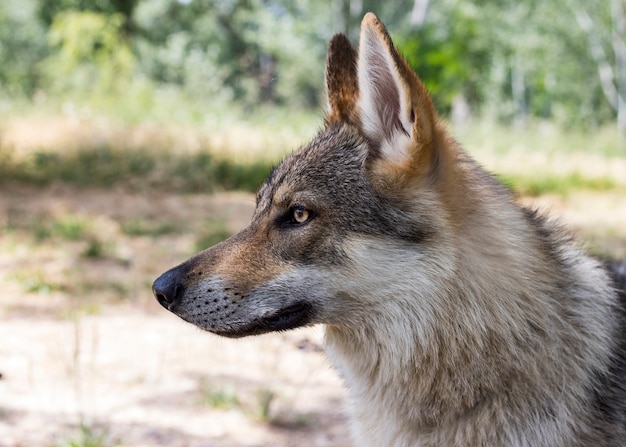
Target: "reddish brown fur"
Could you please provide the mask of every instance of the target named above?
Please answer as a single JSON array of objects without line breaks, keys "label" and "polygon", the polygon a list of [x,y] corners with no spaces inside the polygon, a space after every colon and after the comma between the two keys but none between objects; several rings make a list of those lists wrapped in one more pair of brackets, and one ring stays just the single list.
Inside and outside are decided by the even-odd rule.
[{"label": "reddish brown fur", "polygon": [[284,272],[284,267],[278,262],[268,262],[272,257],[271,239],[266,236],[271,231],[267,216],[258,222],[257,225],[249,227],[244,231],[213,248],[211,256],[207,256],[207,252],[202,252],[195,257],[192,263],[193,267],[187,276],[191,278],[201,276],[211,271],[228,281],[238,284],[238,289],[242,296],[246,294],[260,282],[266,281]]},{"label": "reddish brown fur", "polygon": [[326,71],[326,79],[329,104],[329,109],[325,118],[325,122],[327,126],[334,123],[351,122],[355,120],[355,106],[358,96],[358,86],[356,69],[357,59],[357,55],[356,51],[345,35],[339,34],[333,37],[329,45],[329,49],[327,59],[327,67],[331,67],[334,69]]}]

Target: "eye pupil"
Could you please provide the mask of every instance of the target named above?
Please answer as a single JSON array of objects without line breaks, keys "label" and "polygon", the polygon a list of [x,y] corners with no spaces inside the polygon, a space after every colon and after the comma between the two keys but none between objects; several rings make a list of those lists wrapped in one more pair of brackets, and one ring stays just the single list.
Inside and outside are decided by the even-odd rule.
[{"label": "eye pupil", "polygon": [[293,217],[294,221],[298,223],[302,223],[306,222],[309,218],[310,215],[308,210],[298,207],[294,209],[293,213]]}]

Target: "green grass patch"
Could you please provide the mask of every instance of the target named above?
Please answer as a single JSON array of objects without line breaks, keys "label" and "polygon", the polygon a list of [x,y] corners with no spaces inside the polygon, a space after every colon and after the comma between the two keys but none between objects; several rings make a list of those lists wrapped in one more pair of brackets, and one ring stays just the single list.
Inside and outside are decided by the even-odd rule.
[{"label": "green grass patch", "polygon": [[106,431],[100,430],[82,423],[77,429],[76,433],[61,441],[55,444],[54,447],[108,447],[116,445],[107,441],[107,435]]},{"label": "green grass patch", "polygon": [[90,222],[87,220],[74,215],[69,214],[61,217],[52,224],[51,233],[67,240],[76,241],[82,239],[90,228]]},{"label": "green grass patch", "polygon": [[273,163],[264,160],[248,162],[243,162],[217,156],[206,150],[194,153],[178,154],[173,151],[130,148],[116,148],[108,146],[98,146],[69,151],[37,151],[20,158],[12,157],[10,149],[0,147],[0,182],[15,181],[44,186],[56,181],[77,186],[111,187],[115,185],[125,186],[134,189],[146,188],[187,192],[209,192],[219,190],[239,190],[255,192],[271,171]]},{"label": "green grass patch", "polygon": [[498,155],[505,155],[514,150],[526,154],[534,152],[568,154],[591,154],[604,158],[622,158],[626,156],[626,135],[621,134],[615,126],[607,126],[591,131],[575,129],[567,129],[548,121],[529,122],[527,126],[519,128],[501,125],[492,120],[484,119],[479,119],[459,129],[455,129],[453,133],[462,146],[478,157],[485,152]]},{"label": "green grass patch", "polygon": [[[258,161],[247,163],[237,162],[229,159],[216,157],[207,152],[201,152],[188,157],[178,157],[172,160],[170,167],[170,173],[172,181],[168,189],[174,189],[189,192],[195,192],[221,190],[239,190],[251,192],[255,192],[268,176],[272,168],[273,164],[266,161]],[[165,183],[160,185],[168,187]]]},{"label": "green grass patch", "polygon": [[498,175],[497,176],[501,181],[510,187],[520,195],[536,197],[546,194],[556,194],[564,196],[575,190],[606,191],[617,189],[621,187],[615,181],[609,178],[592,178],[586,177],[578,172],[573,172],[565,175],[552,175],[548,174],[540,175],[530,175],[522,173],[513,173]]},{"label": "green grass patch", "polygon": [[53,231],[51,226],[42,223],[38,221],[32,224],[32,233],[36,241],[42,241],[48,239],[53,236]]},{"label": "green grass patch", "polygon": [[24,291],[28,293],[46,295],[56,291],[59,291],[63,289],[62,285],[50,281],[43,273],[35,271],[19,271],[11,275],[10,279],[21,285]]},{"label": "green grass patch", "polygon": [[155,219],[149,219],[133,218],[121,224],[121,232],[129,236],[159,236],[173,233],[177,231],[177,225],[172,222],[165,222]]},{"label": "green grass patch", "polygon": [[44,294],[48,294],[59,288],[56,285],[44,279],[41,275],[34,274],[23,278],[23,284],[26,291],[30,293]]},{"label": "green grass patch", "polygon": [[239,399],[233,387],[228,386],[224,387],[217,387],[206,381],[202,381],[200,388],[200,397],[198,403],[201,405],[205,405],[217,409],[229,409],[239,407],[240,405]]},{"label": "green grass patch", "polygon": [[20,225],[12,224],[12,229],[23,229],[31,232],[35,240],[40,242],[44,240],[56,237],[63,240],[76,241],[83,239],[91,229],[92,225],[90,220],[83,217],[71,214],[67,214],[52,220],[49,216],[40,216],[40,218],[29,222],[22,222]]},{"label": "green grass patch", "polygon": [[94,260],[98,259],[102,259],[107,257],[110,250],[106,244],[100,240],[92,236],[87,242],[87,246],[85,248],[81,253],[81,257]]},{"label": "green grass patch", "polygon": [[65,308],[60,310],[59,316],[67,320],[75,320],[79,319],[83,316],[88,315],[99,315],[103,309],[99,303],[95,303],[83,302],[79,300],[75,300],[71,307]]},{"label": "green grass patch", "polygon": [[263,387],[257,390],[257,415],[260,421],[267,422],[271,420],[272,414],[272,404],[274,403],[277,396],[276,392],[270,388],[266,387]]}]

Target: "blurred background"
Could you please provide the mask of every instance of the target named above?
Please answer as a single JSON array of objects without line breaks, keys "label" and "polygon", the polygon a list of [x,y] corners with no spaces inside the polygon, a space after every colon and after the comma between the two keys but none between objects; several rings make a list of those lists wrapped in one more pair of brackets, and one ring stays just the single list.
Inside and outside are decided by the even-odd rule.
[{"label": "blurred background", "polygon": [[475,158],[515,190],[521,201],[558,215],[592,253],[604,259],[626,258],[626,0],[387,0],[1,0],[0,5],[0,286],[0,446],[108,447],[113,446],[348,446],[345,392],[322,354],[320,327],[232,342],[201,332],[163,311],[151,296],[150,284],[161,272],[244,227],[252,214],[255,192],[275,163],[317,133],[324,115],[324,64],[327,42],[335,32],[344,32],[356,43],[362,14],[373,10],[387,26],[395,42],[428,87],[451,132]]}]

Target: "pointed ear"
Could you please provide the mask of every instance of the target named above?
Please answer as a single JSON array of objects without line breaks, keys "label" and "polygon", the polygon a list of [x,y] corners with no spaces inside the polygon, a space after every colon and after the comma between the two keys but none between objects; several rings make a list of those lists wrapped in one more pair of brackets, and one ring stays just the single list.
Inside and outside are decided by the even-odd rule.
[{"label": "pointed ear", "polygon": [[358,95],[357,65],[357,52],[344,34],[337,34],[331,40],[329,44],[326,68],[326,83],[328,103],[328,108],[325,120],[327,125],[334,123],[346,121],[350,121],[356,108],[356,103]]},{"label": "pointed ear", "polygon": [[[400,56],[384,26],[373,13],[367,13],[363,19],[361,28],[358,63],[358,84],[360,88],[358,111],[363,132],[370,140],[377,156],[394,166],[394,171],[410,169],[425,168],[432,158],[432,149],[437,117],[431,100],[424,86],[405,60]],[[411,173],[403,172],[403,177]]]}]

